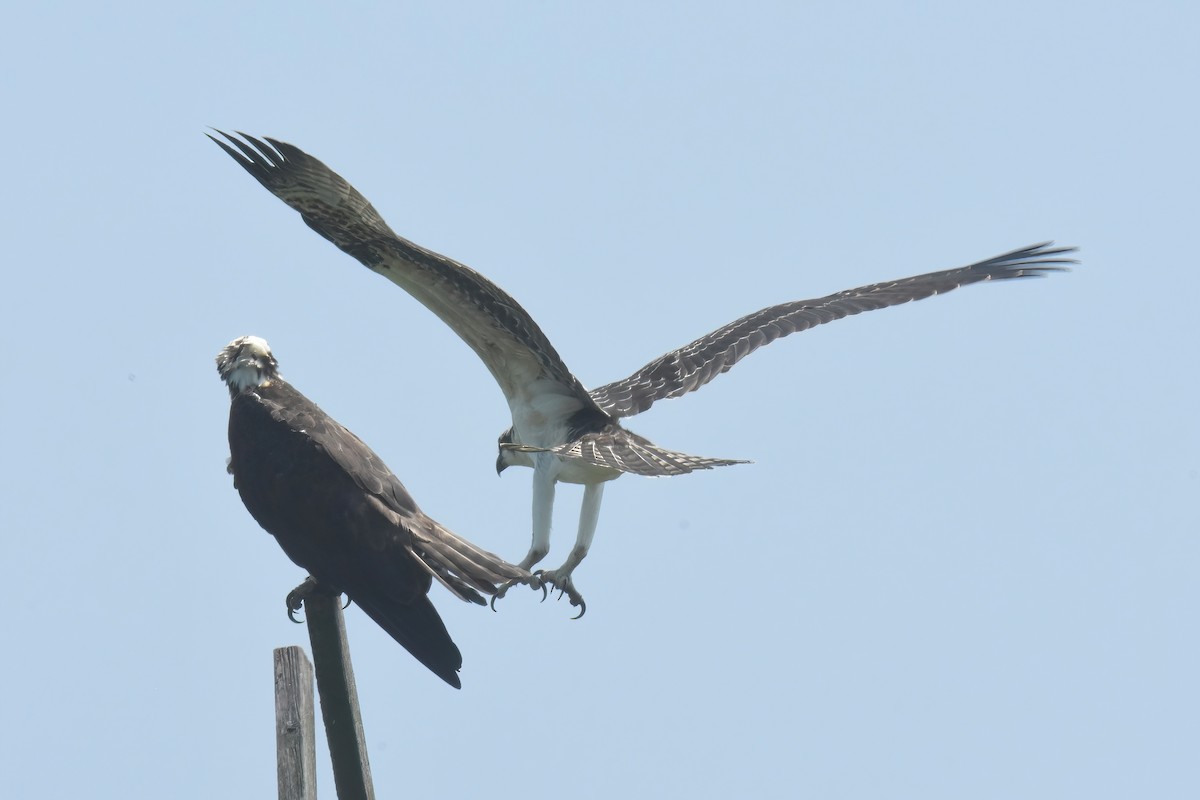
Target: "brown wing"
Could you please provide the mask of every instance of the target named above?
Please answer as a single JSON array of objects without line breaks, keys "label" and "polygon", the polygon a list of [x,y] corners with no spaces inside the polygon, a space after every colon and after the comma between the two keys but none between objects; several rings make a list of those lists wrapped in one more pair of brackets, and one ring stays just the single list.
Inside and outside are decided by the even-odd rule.
[{"label": "brown wing", "polygon": [[598,406],[615,419],[640,413],[659,400],[675,398],[695,390],[732,368],[738,361],[767,344],[791,334],[852,315],[893,306],[947,292],[977,282],[1040,276],[1065,269],[1077,260],[1063,257],[1077,248],[1057,248],[1045,243],[1016,250],[968,266],[859,287],[823,297],[786,303],[765,308],[737,320],[652,361],[624,379],[594,389],[589,393]]},{"label": "brown wing", "polygon": [[397,284],[438,316],[474,350],[497,381],[510,404],[514,398],[527,399],[534,381],[551,380],[579,399],[579,408],[595,408],[586,390],[572,374],[535,321],[512,297],[479,273],[458,262],[424,248],[395,234],[365,197],[323,163],[294,146],[269,138],[264,141],[242,134],[243,141],[218,131],[228,142],[209,136],[267,189],[297,211],[311,228],[371,269]]}]

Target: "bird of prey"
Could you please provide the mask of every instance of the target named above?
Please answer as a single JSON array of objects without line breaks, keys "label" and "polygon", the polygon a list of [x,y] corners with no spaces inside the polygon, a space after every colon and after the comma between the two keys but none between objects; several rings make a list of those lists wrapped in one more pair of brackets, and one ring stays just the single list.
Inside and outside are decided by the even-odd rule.
[{"label": "bird of prey", "polygon": [[495,594],[497,584],[528,579],[528,573],[469,543],[423,513],[395,475],[368,446],[282,378],[266,340],[245,335],[232,341],[217,354],[216,366],[231,395],[229,425],[230,471],[244,504],[256,521],[274,537],[291,560],[309,572],[311,577],[288,597],[289,614],[300,608],[305,593],[316,590],[343,593],[432,672],[457,689],[462,658],[428,596],[433,577],[460,599],[483,605],[482,594]]},{"label": "bird of prey", "polygon": [[604,484],[626,472],[650,476],[675,475],[743,462],[687,455],[662,448],[620,426],[620,419],[640,413],[657,401],[681,396],[711,381],[754,350],[784,336],[851,315],[924,298],[976,282],[1034,276],[1065,269],[1075,248],[1055,248],[1049,242],[1020,249],[967,266],[856,288],[820,298],[779,304],[747,315],[654,360],[627,377],[589,392],[569,370],[538,325],[512,297],[473,269],[402,238],[391,229],[365,197],[323,163],[291,144],[239,134],[241,139],[217,131],[226,141],[209,136],[267,189],[298,212],[311,228],[372,270],[395,282],[438,316],[476,352],[500,386],[511,411],[513,425],[499,437],[498,471],[513,465],[533,467],[532,543],[520,566],[529,570],[547,554],[556,481],[585,485],[576,544],[558,569],[536,573],[534,585],[549,584],[566,593],[582,614],[586,608],[571,575],[586,555],[594,537]]}]

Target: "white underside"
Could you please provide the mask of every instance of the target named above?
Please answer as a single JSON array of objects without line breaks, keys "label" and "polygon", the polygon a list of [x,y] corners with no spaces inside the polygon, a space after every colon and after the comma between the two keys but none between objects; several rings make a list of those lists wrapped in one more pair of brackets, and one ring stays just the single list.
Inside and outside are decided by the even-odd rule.
[{"label": "white underside", "polygon": [[510,398],[510,406],[516,443],[539,447],[553,447],[567,442],[567,420],[584,406],[574,395],[564,393],[558,384],[541,379],[519,396]]}]

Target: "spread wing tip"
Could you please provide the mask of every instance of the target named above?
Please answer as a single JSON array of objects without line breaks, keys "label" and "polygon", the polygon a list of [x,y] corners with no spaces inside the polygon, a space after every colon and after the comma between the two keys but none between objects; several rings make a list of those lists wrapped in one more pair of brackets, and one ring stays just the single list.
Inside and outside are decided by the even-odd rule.
[{"label": "spread wing tip", "polygon": [[280,168],[287,160],[283,153],[283,145],[268,138],[264,141],[240,131],[235,132],[236,136],[214,128],[214,132],[224,139],[219,138],[206,131],[205,135],[215,143],[248,172],[269,189],[272,172]]},{"label": "spread wing tip", "polygon": [[1070,271],[1071,267],[1080,263],[1080,259],[1069,256],[1078,252],[1080,248],[1073,246],[1054,246],[1054,241],[1050,240],[1008,252],[974,266],[981,269],[1000,267],[1006,268],[1006,272],[995,277],[1015,278],[1030,277],[1043,277],[1050,272]]}]

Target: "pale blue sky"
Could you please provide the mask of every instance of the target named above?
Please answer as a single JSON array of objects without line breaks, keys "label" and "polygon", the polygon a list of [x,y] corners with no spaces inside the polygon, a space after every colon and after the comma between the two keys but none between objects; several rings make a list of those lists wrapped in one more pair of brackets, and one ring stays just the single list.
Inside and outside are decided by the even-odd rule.
[{"label": "pale blue sky", "polygon": [[[666,447],[755,464],[676,479],[624,478],[609,486],[593,553],[576,574],[589,614],[517,593],[495,614],[433,594],[464,656],[461,693],[445,687],[354,608],[347,615],[378,796],[472,797],[1167,798],[1200,797],[1200,644],[1195,621],[1200,602],[1200,434],[1196,353],[1199,15],[1193,4],[973,3],[728,3],[207,4],[200,7],[70,4],[13,7],[0,34],[6,191],[0,194],[8,279],[0,298],[6,435],[0,538],[8,601],[1,665],[0,793],[7,797],[271,797],[275,789],[271,648],[308,640],[284,615],[283,595],[304,576],[246,514],[225,471],[227,398],[211,359],[229,339],[252,332],[271,341],[286,377],[378,450],[430,515],[496,552],[518,559],[528,547],[529,472],[494,473],[495,437],[509,422],[501,395],[476,357],[422,306],[321,239],[202,136],[207,125],[285,139],[323,159],[363,191],[399,233],[483,271],[525,305],[586,385],[619,379],[654,356],[760,306],[967,263],[1047,238],[1082,247],[1082,267],[1047,279],[985,286],[824,326],[770,346],[696,394],[658,406],[629,425]],[[553,565],[573,538],[579,491],[560,488]]]}]

